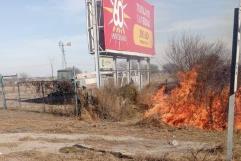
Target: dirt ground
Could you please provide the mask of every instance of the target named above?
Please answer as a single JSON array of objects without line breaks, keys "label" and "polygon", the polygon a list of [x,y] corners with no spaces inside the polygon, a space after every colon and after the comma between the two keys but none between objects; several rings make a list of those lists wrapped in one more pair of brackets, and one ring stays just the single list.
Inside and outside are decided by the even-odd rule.
[{"label": "dirt ground", "polygon": [[[76,160],[112,161],[129,160],[133,161],[140,160],[154,161],[163,160],[170,158],[181,161],[180,157],[185,156],[188,161],[195,157],[208,157],[220,160],[224,157],[225,149],[224,147],[226,138],[225,132],[211,132],[192,129],[181,128],[177,129],[165,126],[155,127],[143,124],[136,121],[116,122],[106,122],[100,121],[96,122],[90,121],[84,121],[76,118],[56,116],[51,114],[32,112],[26,112],[14,110],[0,110],[0,160],[13,161],[45,161],[49,160],[53,161]],[[239,161],[241,144],[240,142],[241,136],[237,133],[235,137],[235,158]]]}]

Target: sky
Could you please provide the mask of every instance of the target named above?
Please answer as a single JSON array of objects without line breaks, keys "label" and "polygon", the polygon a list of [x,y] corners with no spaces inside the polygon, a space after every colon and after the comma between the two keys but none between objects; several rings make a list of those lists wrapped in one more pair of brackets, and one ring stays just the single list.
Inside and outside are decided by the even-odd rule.
[{"label": "sky", "polygon": [[[21,0],[1,0],[0,11],[0,74],[6,74],[26,73],[30,76],[51,76],[51,64],[53,64],[55,73],[61,66],[61,52],[57,44],[61,40],[65,42],[72,41],[72,47],[66,47],[66,57],[68,66],[75,66],[79,68],[83,71],[94,71],[94,57],[88,54],[88,46],[87,42],[85,0],[43,0],[39,1]],[[171,38],[184,32],[190,32],[201,36],[209,41],[223,40],[231,48],[233,18],[233,9],[238,6],[239,0],[147,0],[155,6],[155,21],[156,55],[152,60],[153,63],[165,64],[165,49]]]}]

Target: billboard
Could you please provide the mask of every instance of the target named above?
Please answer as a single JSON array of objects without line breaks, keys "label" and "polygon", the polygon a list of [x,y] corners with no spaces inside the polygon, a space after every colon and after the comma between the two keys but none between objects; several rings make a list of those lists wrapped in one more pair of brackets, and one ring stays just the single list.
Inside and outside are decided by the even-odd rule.
[{"label": "billboard", "polygon": [[150,4],[143,0],[103,0],[103,5],[104,27],[104,45],[105,51],[109,52],[114,53],[139,56],[150,57],[155,55],[154,28],[154,6],[150,5]]}]

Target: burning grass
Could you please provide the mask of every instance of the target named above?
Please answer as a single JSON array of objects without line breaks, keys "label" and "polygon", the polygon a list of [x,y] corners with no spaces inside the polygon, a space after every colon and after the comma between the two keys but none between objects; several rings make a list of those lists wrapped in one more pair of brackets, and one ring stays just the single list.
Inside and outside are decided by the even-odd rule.
[{"label": "burning grass", "polygon": [[[154,118],[158,117],[160,120],[169,125],[178,127],[185,126],[197,127],[198,128],[210,130],[223,130],[227,127],[226,123],[227,117],[228,91],[228,87],[224,86],[221,90],[216,91],[211,88],[206,88],[204,82],[199,79],[199,68],[194,68],[187,72],[182,72],[178,73],[179,84],[176,88],[171,91],[167,93],[166,88],[162,87],[152,98],[153,102],[153,107],[144,114],[146,118]],[[236,129],[241,130],[241,87],[238,91],[236,101],[236,114],[235,121]]]}]

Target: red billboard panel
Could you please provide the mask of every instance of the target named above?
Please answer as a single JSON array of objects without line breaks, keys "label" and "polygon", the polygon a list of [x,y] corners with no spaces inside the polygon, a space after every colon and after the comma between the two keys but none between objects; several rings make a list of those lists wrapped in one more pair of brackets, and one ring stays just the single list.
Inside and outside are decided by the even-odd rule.
[{"label": "red billboard panel", "polygon": [[139,56],[150,57],[155,54],[154,29],[154,6],[150,5],[150,4],[143,0],[103,0],[104,22],[104,33],[105,49],[107,52],[118,53],[128,55],[134,55]]}]

